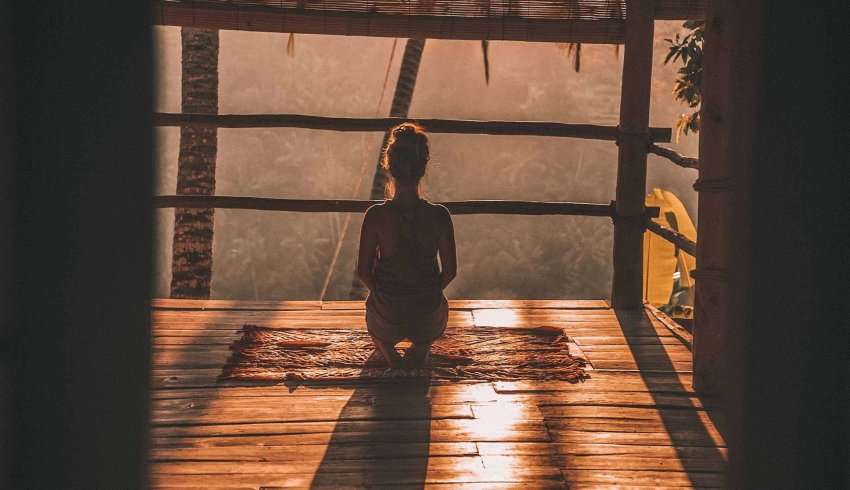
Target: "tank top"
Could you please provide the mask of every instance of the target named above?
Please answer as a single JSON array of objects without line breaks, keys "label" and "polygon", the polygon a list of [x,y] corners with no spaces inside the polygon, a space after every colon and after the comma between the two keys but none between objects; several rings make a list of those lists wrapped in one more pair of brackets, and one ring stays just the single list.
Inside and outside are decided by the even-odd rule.
[{"label": "tank top", "polygon": [[370,297],[374,308],[386,319],[395,322],[403,322],[432,312],[439,308],[444,297],[441,286],[441,279],[437,259],[437,250],[425,250],[418,238],[419,222],[424,201],[420,199],[412,209],[402,210],[390,202],[384,205],[399,218],[398,244],[392,256],[379,255],[374,271],[375,289]]}]

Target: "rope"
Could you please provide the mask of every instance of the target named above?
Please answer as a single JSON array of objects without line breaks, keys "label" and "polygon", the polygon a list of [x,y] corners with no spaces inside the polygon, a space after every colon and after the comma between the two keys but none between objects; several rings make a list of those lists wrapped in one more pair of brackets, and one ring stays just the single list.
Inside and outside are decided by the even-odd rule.
[{"label": "rope", "polygon": [[[324,279],[320,294],[319,301],[323,301],[328,289],[336,264],[338,260],[345,237],[351,221],[351,213],[346,213],[346,215],[335,250]],[[397,45],[397,38],[394,39],[386,69],[382,89],[375,113],[376,118],[379,114],[381,105],[386,93],[387,85],[392,64]],[[365,149],[365,135],[361,135],[361,158],[362,162],[358,178],[352,194],[352,198],[356,198],[359,193],[360,189],[367,167],[367,161]]]}]

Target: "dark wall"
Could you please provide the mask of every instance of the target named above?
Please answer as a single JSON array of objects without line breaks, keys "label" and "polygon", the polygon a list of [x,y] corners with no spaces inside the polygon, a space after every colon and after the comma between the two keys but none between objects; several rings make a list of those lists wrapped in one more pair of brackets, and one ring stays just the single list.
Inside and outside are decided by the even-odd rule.
[{"label": "dark wall", "polygon": [[[752,134],[749,150],[738,162],[732,232],[728,238],[732,252],[730,273],[732,316],[726,353],[730,419],[730,488],[848,488],[850,467],[848,455],[848,380],[849,354],[847,218],[847,74],[846,29],[849,12],[844,2],[821,2],[816,9],[796,2],[758,2],[758,22],[733,23],[723,35],[735,37],[734,28],[743,32],[760,31],[759,57],[739,60],[742,70],[729,88],[751,94],[727,118]],[[738,2],[718,2],[710,8],[747,13]],[[730,59],[743,48],[730,45]]]},{"label": "dark wall", "polygon": [[[10,432],[13,422],[11,411],[11,377],[12,373],[11,356],[11,298],[12,282],[10,278],[9,268],[12,262],[10,241],[6,232],[0,236],[0,295],[0,488],[10,488],[11,438]],[[14,119],[12,101],[14,97],[12,84],[8,77],[0,77],[0,230],[11,230],[11,221],[14,184],[11,165],[12,126]],[[9,9],[7,3],[0,1],[0,67],[11,67],[11,62]]]},{"label": "dark wall", "polygon": [[152,224],[151,201],[153,176],[151,123],[152,91],[151,36],[147,2],[21,2],[3,3],[2,103],[3,129],[8,148],[1,147],[4,203],[12,204],[9,226],[3,226],[3,245],[10,247],[3,263],[3,372],[8,382],[0,396],[8,409],[2,412],[4,425],[12,430],[3,436],[4,475],[11,488],[144,488],[148,409],[149,347],[149,308]]}]

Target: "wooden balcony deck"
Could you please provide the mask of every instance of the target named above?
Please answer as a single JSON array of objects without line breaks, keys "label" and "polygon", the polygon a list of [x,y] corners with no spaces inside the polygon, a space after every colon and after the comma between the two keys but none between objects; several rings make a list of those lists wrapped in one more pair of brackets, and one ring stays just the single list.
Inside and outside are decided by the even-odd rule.
[{"label": "wooden balcony deck", "polygon": [[382,486],[413,488],[477,488],[724,487],[725,445],[714,424],[717,416],[691,389],[691,354],[687,346],[653,315],[615,312],[604,301],[451,301],[450,324],[460,327],[542,325],[564,326],[592,363],[591,378],[580,385],[554,381],[432,384],[404,382],[325,387],[248,386],[215,382],[228,353],[227,347],[243,324],[365,329],[362,302],[270,302],[155,300],[153,315],[153,361],[151,481],[152,488],[351,488]]}]

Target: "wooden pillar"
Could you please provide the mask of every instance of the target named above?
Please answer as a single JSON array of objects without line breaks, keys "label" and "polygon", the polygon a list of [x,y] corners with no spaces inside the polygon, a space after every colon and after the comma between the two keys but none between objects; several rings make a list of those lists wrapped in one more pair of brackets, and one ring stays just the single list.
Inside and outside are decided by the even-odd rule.
[{"label": "wooden pillar", "polygon": [[151,199],[154,190],[153,139],[152,127],[154,58],[149,2],[127,2],[119,7],[97,1],[72,3],[0,2],[0,74],[0,145],[1,189],[15,194],[2,193],[5,218],[0,249],[8,253],[0,279],[0,292],[7,295],[0,302],[0,391],[0,489],[149,489],[147,468],[151,353],[150,306],[154,227]]},{"label": "wooden pillar", "polygon": [[[695,376],[699,385],[717,389],[723,397],[729,463],[727,489],[850,488],[848,429],[848,362],[847,261],[847,158],[846,137],[847,77],[848,53],[842,40],[850,13],[845,2],[821,2],[816,10],[769,0],[746,2],[719,0],[707,3],[700,159],[699,239],[697,297],[700,301],[694,330]],[[718,270],[723,276],[708,281]]]},{"label": "wooden pillar", "polygon": [[650,0],[633,0],[626,3],[625,43],[620,110],[620,129],[616,194],[616,214],[614,229],[614,268],[612,301],[614,308],[639,308],[642,304],[642,272],[643,222],[645,197],[650,93],[651,85],[654,21],[653,23],[654,2]]},{"label": "wooden pillar", "polygon": [[749,161],[754,117],[750,114],[732,116],[737,106],[752,105],[752,94],[743,92],[755,85],[755,63],[744,61],[755,56],[742,50],[755,46],[755,32],[748,40],[739,39],[742,33],[739,18],[744,12],[731,2],[718,2],[708,9],[706,18],[700,134],[700,162],[699,177],[693,188],[699,192],[697,262],[695,299],[694,364],[694,387],[702,394],[721,395],[723,385],[724,365],[727,361],[726,336],[734,322],[731,313],[732,298],[730,294],[730,262],[733,252],[733,236],[738,237],[737,250],[745,246],[742,240],[751,227],[735,230],[732,223],[737,211],[733,191]]}]

